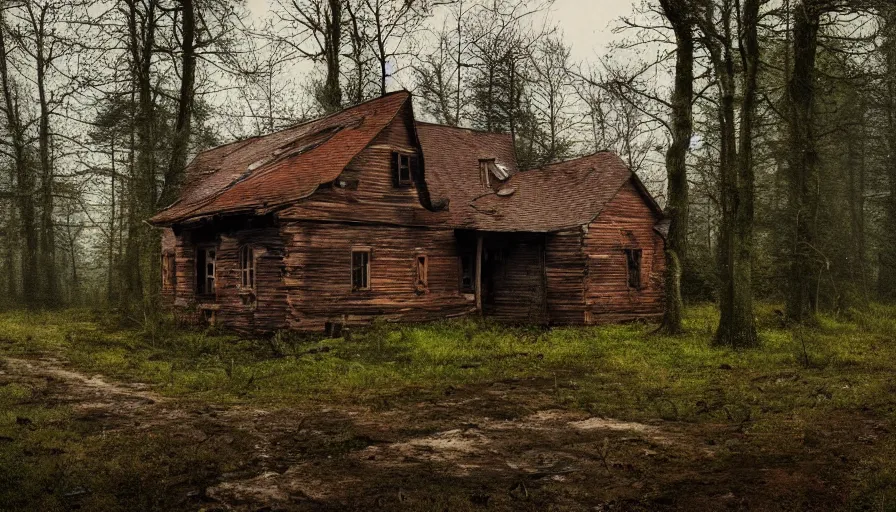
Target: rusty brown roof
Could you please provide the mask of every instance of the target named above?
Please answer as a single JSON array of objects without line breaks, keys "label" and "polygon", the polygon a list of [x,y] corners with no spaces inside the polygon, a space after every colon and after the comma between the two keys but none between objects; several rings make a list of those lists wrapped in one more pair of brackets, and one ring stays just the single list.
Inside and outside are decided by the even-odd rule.
[{"label": "rusty brown roof", "polygon": [[188,166],[185,188],[178,201],[161,211],[149,221],[154,224],[166,225],[221,213],[250,213],[266,211],[296,201],[313,193],[320,185],[334,180],[357,153],[364,149],[393,119],[410,97],[408,91],[399,91],[355,106],[326,117],[308,122],[277,132],[232,143],[200,153]]},{"label": "rusty brown roof", "polygon": [[[660,211],[637,178],[617,155],[609,152],[602,152],[526,171],[518,171],[511,136],[419,122],[416,129],[425,155],[427,185],[434,202],[447,199],[452,222],[456,227],[489,231],[518,231],[545,232],[561,230],[589,223],[597,217],[605,206],[629,179],[633,179],[647,202],[656,212]],[[488,187],[481,181],[479,160],[492,158],[499,162],[504,162],[512,168],[512,176],[507,181]]]},{"label": "rusty brown roof", "polygon": [[447,200],[453,224],[462,226],[472,222],[469,205],[476,198],[491,191],[480,179],[480,160],[493,160],[506,166],[511,174],[515,174],[518,170],[512,137],[508,134],[486,132],[450,126],[427,123],[417,121],[416,127],[419,140],[424,154],[426,182],[431,200],[434,204],[443,203]]},{"label": "rusty brown roof", "polygon": [[604,207],[634,175],[617,155],[606,151],[579,158],[548,165],[538,169],[521,172],[511,177],[503,187],[510,195],[502,197],[499,193],[489,193],[476,198],[471,204],[473,223],[476,229],[490,231],[522,231],[545,232],[556,231],[590,223],[600,214]]}]

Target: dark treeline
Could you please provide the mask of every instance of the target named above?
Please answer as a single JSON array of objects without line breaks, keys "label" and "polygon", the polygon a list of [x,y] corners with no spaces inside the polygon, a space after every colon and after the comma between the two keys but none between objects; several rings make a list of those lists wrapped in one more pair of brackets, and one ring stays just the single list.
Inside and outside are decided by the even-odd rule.
[{"label": "dark treeline", "polygon": [[253,17],[243,3],[230,0],[11,0],[0,5],[0,307],[52,308],[73,305],[105,305],[142,324],[157,317],[160,284],[159,233],[143,221],[173,201],[184,182],[183,166],[200,150],[241,137],[272,131],[403,87],[414,92],[417,115],[437,122],[513,134],[522,169],[602,149],[614,149],[653,189],[669,216],[666,332],[681,330],[682,301],[718,301],[722,312],[716,342],[743,347],[758,343],[753,317],[754,299],[782,303],[784,320],[811,323],[819,310],[847,311],[875,300],[896,300],[896,112],[896,9],[885,0],[648,0],[616,25],[618,41],[603,57],[578,63],[549,14],[550,4],[532,0],[397,1],[393,0],[279,0],[264,17]]}]

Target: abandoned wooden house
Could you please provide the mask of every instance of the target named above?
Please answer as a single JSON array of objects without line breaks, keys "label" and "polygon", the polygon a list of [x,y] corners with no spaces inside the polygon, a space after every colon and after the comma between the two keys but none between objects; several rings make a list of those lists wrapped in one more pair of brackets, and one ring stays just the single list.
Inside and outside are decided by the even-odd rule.
[{"label": "abandoned wooden house", "polygon": [[478,313],[512,323],[588,324],[651,317],[662,314],[664,246],[662,213],[637,177],[612,153],[604,152],[531,170],[518,170],[510,136],[415,121],[410,94],[403,90],[276,133],[235,142],[200,153],[188,167],[185,188],[179,200],[153,217],[151,223],[164,228],[162,265],[164,298],[183,318],[205,319],[243,331],[321,330],[328,326],[361,324],[380,316],[392,321],[421,321]]}]

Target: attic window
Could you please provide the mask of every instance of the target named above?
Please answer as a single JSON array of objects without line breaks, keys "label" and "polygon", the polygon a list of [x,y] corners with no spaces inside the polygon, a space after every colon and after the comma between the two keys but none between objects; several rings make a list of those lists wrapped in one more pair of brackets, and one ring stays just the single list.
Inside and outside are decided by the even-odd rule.
[{"label": "attic window", "polygon": [[419,160],[417,156],[398,152],[392,152],[392,166],[393,180],[396,187],[407,187],[411,185],[415,176],[418,172]]}]

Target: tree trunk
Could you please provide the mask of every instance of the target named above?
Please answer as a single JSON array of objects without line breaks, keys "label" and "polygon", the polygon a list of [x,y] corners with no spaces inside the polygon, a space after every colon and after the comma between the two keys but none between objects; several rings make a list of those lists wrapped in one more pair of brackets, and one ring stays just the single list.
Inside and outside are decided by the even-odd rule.
[{"label": "tree trunk", "polygon": [[146,11],[138,14],[136,0],[128,0],[129,12],[129,51],[131,56],[132,76],[137,109],[135,122],[136,142],[135,147],[136,159],[129,206],[127,247],[122,267],[125,273],[125,305],[128,311],[137,314],[136,320],[146,323],[154,322],[158,309],[160,282],[160,272],[159,265],[161,240],[158,231],[144,222],[154,213],[158,204],[157,173],[155,152],[157,143],[155,129],[155,116],[151,73],[157,21],[157,1],[153,0],[140,4]]},{"label": "tree trunk", "polygon": [[46,5],[41,7],[36,13],[29,4],[28,10],[31,20],[36,43],[35,54],[35,63],[40,115],[38,135],[41,183],[40,192],[41,213],[40,218],[41,233],[40,242],[40,260],[43,279],[41,290],[41,301],[44,306],[56,306],[60,300],[55,255],[54,198],[53,193],[54,174],[51,161],[50,148],[49,110],[46,94],[46,71],[49,65],[44,50]]},{"label": "tree trunk", "polygon": [[182,7],[181,40],[181,78],[177,115],[175,123],[172,149],[168,167],[164,181],[164,191],[161,196],[162,206],[166,206],[174,202],[178,197],[184,177],[184,170],[186,166],[190,139],[195,87],[195,70],[196,64],[195,43],[196,29],[194,5],[193,0],[181,0]]},{"label": "tree trunk", "polygon": [[672,142],[666,153],[667,193],[666,215],[670,221],[669,231],[666,239],[665,310],[659,331],[669,334],[676,334],[682,332],[683,303],[681,293],[681,277],[687,252],[687,237],[689,210],[689,188],[687,178],[686,158],[693,133],[693,121],[692,114],[694,41],[688,1],[660,0],[664,14],[672,25],[676,36],[676,70],[672,95]]},{"label": "tree trunk", "polygon": [[879,297],[883,299],[892,300],[896,299],[896,227],[896,169],[896,141],[896,8],[889,12],[886,22],[886,31],[884,48],[886,65],[886,97],[885,104],[887,120],[886,141],[890,157],[886,161],[886,174],[889,182],[888,195],[884,205],[885,225],[884,234],[880,250],[880,264],[877,287]]},{"label": "tree trunk", "polygon": [[814,81],[817,40],[821,13],[812,0],[801,0],[794,9],[793,42],[793,70],[787,87],[789,108],[788,119],[790,146],[788,211],[794,222],[793,235],[794,239],[790,262],[789,284],[786,305],[786,315],[790,321],[801,323],[813,320],[814,289],[818,273],[813,262],[816,258],[815,249],[815,222],[818,204],[818,178],[816,165],[817,157],[813,128]]},{"label": "tree trunk", "polygon": [[325,59],[327,67],[327,71],[321,103],[327,113],[337,112],[342,106],[342,98],[340,84],[340,65],[339,61],[341,45],[342,13],[342,0],[329,0],[330,17],[326,20],[327,28],[325,47]]},{"label": "tree trunk", "polygon": [[850,243],[853,253],[849,267],[849,271],[852,289],[858,292],[858,299],[863,303],[868,303],[867,270],[865,236],[864,199],[865,179],[865,135],[865,125],[866,107],[863,99],[859,98],[859,91],[852,91],[850,102],[859,119],[859,126],[854,134],[849,134],[847,142],[848,204],[850,219]]},{"label": "tree trunk", "polygon": [[18,105],[14,97],[13,85],[9,78],[5,42],[6,35],[4,27],[2,6],[0,9],[0,83],[2,87],[5,115],[5,122],[12,144],[16,184],[15,190],[19,212],[19,224],[24,241],[21,254],[22,298],[27,307],[34,307],[38,305],[38,238],[35,224],[34,187],[32,170],[29,165],[23,127],[20,121]]},{"label": "tree trunk", "polygon": [[752,275],[751,270],[753,214],[752,130],[755,105],[759,56],[758,37],[758,14],[760,0],[745,0],[738,31],[743,37],[740,51],[743,69],[739,148],[735,114],[736,74],[732,45],[731,13],[727,7],[723,15],[723,48],[717,43],[710,43],[712,57],[721,92],[720,110],[721,130],[720,194],[722,214],[719,245],[720,305],[720,321],[714,340],[715,344],[740,348],[752,347],[758,344],[752,302]]}]

